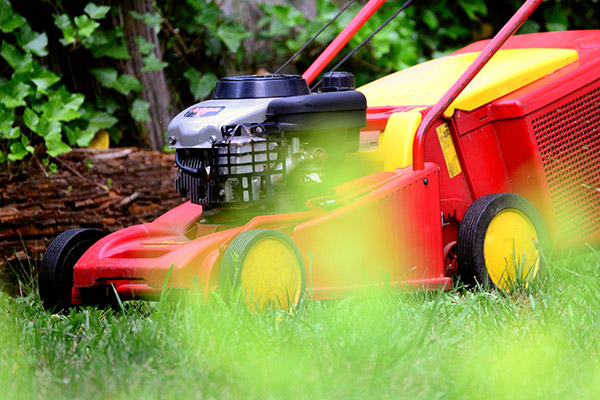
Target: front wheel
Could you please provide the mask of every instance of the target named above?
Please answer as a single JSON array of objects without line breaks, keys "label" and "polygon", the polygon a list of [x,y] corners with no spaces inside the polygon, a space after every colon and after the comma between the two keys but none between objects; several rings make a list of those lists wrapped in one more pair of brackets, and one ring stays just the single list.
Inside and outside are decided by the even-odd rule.
[{"label": "front wheel", "polygon": [[290,310],[299,305],[304,294],[306,283],[304,265],[298,248],[288,236],[278,230],[269,230],[257,229],[244,232],[235,237],[224,253],[219,274],[219,284],[222,295],[226,300],[230,300],[233,294],[240,290],[246,305],[252,310],[269,308],[281,310]]},{"label": "front wheel", "polygon": [[71,306],[71,298],[73,282],[73,269],[76,263],[79,259],[93,244],[106,235],[106,233],[102,231],[94,229],[70,229],[58,235],[49,245],[41,261],[39,273],[38,284],[40,297],[45,308],[58,311],[66,309]]},{"label": "front wheel", "polygon": [[548,240],[542,217],[534,206],[522,196],[512,193],[487,194],[475,201],[467,210],[459,228],[457,244],[457,258],[461,279],[467,285],[479,284],[487,287],[505,290],[510,289],[521,283],[525,285],[536,275],[542,263],[541,251],[547,244]]}]

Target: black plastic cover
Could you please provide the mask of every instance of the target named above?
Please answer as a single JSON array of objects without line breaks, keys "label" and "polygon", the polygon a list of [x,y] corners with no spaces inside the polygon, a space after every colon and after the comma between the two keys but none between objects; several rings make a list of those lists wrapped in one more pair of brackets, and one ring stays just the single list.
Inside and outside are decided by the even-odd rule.
[{"label": "black plastic cover", "polygon": [[216,84],[212,99],[244,99],[297,96],[309,94],[310,92],[307,82],[299,75],[248,75],[244,76],[236,76],[223,78]]},{"label": "black plastic cover", "polygon": [[348,90],[355,90],[355,80],[354,75],[350,72],[340,71],[326,72],[323,77],[322,84],[319,89],[320,92],[345,91]]},{"label": "black plastic cover", "polygon": [[298,96],[276,99],[270,102],[266,112],[267,120],[279,123],[285,131],[307,131],[329,129],[360,128],[366,124],[366,98],[361,92],[348,90],[350,91],[331,92]]}]

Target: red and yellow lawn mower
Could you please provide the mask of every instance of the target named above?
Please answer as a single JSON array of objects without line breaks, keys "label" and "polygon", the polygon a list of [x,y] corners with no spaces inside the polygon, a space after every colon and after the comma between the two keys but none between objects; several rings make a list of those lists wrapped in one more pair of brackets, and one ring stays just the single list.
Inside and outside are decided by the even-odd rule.
[{"label": "red and yellow lawn mower", "polygon": [[162,288],[206,293],[219,288],[224,295],[240,288],[250,306],[289,309],[310,292],[315,299],[338,298],[365,287],[383,284],[401,288],[448,289],[457,273],[465,283],[503,289],[534,277],[542,262],[541,254],[551,243],[562,247],[600,241],[600,31],[554,32],[510,37],[542,0],[528,0],[493,40],[478,42],[449,55],[395,73],[355,89],[353,75],[342,72],[326,73],[318,90],[311,92],[308,85],[384,0],[371,0],[304,75],[231,76],[218,82],[211,99],[189,107],[173,118],[168,131],[169,146],[175,150],[178,173],[174,189],[190,200],[149,223],[130,227],[107,235],[97,230],[77,229],[62,233],[50,245],[41,264],[39,291],[46,308],[103,303],[115,292],[123,299],[159,297]]}]

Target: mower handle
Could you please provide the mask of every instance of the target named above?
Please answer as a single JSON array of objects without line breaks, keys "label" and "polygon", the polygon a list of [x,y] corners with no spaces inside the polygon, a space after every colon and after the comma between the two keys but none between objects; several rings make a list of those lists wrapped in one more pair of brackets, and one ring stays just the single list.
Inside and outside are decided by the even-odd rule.
[{"label": "mower handle", "polygon": [[447,109],[499,49],[520,27],[540,4],[543,0],[527,0],[488,44],[469,67],[440,99],[424,117],[417,130],[413,143],[413,170],[424,170],[424,143],[426,135],[433,124]]}]

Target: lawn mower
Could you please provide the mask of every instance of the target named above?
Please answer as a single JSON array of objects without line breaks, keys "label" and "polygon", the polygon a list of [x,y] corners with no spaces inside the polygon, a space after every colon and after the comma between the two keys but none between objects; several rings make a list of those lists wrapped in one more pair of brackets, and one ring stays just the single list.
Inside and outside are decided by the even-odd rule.
[{"label": "lawn mower", "polygon": [[92,229],[73,229],[60,234],[49,246],[41,264],[39,287],[44,306],[53,308],[102,303],[117,293],[120,299],[158,298],[165,289],[207,294],[218,289],[226,300],[231,293],[242,293],[248,306],[289,310],[309,294],[314,299],[339,298],[373,286],[430,290],[451,289],[455,275],[466,285],[505,290],[520,282],[528,283],[539,270],[549,249],[599,243],[600,233],[600,31],[549,32],[512,36],[542,0],[528,0],[493,39],[477,42],[451,54],[399,71],[355,89],[353,74],[330,70],[315,91],[308,88],[318,75],[384,0],[370,0],[303,75],[229,76],[218,81],[211,99],[186,108],[169,123],[168,144],[176,153],[175,191],[190,200],[152,221],[107,234]]}]

